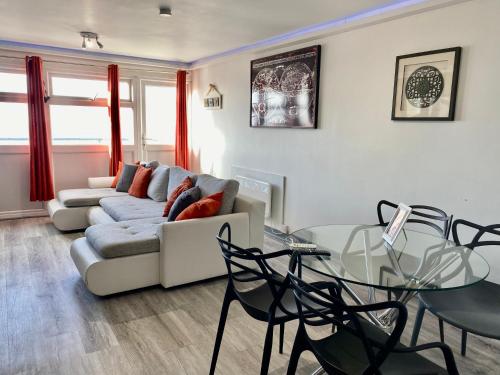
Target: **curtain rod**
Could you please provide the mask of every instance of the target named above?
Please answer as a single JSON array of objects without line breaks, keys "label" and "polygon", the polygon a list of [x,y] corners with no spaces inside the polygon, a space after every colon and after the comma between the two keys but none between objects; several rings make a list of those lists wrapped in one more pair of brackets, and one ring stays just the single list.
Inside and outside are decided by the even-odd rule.
[{"label": "curtain rod", "polygon": [[[52,60],[43,60],[43,62],[53,63],[57,64],[74,65],[78,66],[97,67],[101,67],[105,69],[106,65],[102,65],[88,64],[72,62],[67,62]],[[124,67],[124,68],[121,69],[128,70],[140,70],[140,71],[156,73],[158,72],[158,70],[138,69]],[[22,57],[12,56],[0,55],[0,58],[7,58],[14,59],[23,60],[26,58]],[[176,69],[177,68],[163,67],[163,69],[171,69],[175,71]],[[186,72],[189,74],[189,71]]]}]

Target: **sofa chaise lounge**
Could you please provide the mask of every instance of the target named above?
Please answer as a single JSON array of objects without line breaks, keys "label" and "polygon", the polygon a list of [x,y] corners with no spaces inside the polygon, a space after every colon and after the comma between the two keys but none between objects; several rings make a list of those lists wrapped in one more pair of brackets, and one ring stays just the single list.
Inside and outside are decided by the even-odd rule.
[{"label": "sofa chaise lounge", "polygon": [[197,176],[178,167],[159,166],[167,169],[168,194],[187,176],[191,176],[206,196],[231,185],[235,197],[229,201],[229,209],[213,217],[169,222],[162,214],[166,202],[137,198],[110,188],[113,178],[89,178],[89,188],[65,190],[59,192],[56,199],[49,202],[49,212],[55,226],[61,230],[73,230],[86,228],[85,236],[72,242],[70,251],[72,258],[88,289],[96,295],[107,295],[158,284],[166,288],[223,275],[227,273],[215,236],[223,223],[230,222],[232,229],[233,241],[243,247],[262,247],[264,234],[264,203],[242,195],[237,195],[237,182],[233,180],[223,180],[207,175]]}]

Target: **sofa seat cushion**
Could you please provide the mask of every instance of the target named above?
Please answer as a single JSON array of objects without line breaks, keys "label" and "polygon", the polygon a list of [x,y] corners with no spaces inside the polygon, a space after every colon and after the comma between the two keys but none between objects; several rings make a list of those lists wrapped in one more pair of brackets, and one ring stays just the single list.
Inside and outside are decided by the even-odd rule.
[{"label": "sofa seat cushion", "polygon": [[156,202],[147,198],[143,199],[134,197],[129,195],[106,198],[101,199],[99,203],[106,213],[112,217],[116,221],[123,221],[140,219],[162,217],[165,203],[163,202]]},{"label": "sofa seat cushion", "polygon": [[57,193],[57,197],[60,203],[67,207],[76,207],[95,206],[99,205],[99,201],[103,198],[108,197],[118,197],[127,195],[127,193],[118,192],[112,188],[100,188],[96,189],[85,188],[81,189],[72,189],[62,190]]},{"label": "sofa seat cushion", "polygon": [[104,258],[111,258],[135,255],[160,251],[160,241],[157,233],[159,225],[168,219],[159,217],[152,219],[146,219],[126,221],[114,223],[94,225],[86,229],[85,234],[87,240],[95,250]]}]

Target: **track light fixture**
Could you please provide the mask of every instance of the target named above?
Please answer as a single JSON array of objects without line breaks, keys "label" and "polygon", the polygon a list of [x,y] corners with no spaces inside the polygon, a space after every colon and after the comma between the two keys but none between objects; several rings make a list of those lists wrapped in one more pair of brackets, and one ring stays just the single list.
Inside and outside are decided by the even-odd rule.
[{"label": "track light fixture", "polygon": [[82,46],[80,46],[84,49],[91,48],[97,48],[101,49],[104,47],[102,43],[99,42],[98,38],[98,34],[91,32],[83,31],[79,33],[83,39],[82,42]]}]

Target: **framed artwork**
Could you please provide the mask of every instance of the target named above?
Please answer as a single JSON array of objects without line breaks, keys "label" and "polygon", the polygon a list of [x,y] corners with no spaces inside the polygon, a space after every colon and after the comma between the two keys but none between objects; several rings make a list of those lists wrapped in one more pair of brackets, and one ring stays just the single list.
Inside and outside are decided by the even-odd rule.
[{"label": "framed artwork", "polygon": [[397,208],[389,223],[385,229],[382,237],[389,245],[393,245],[411,213],[412,209],[408,206],[402,203],[400,203]]},{"label": "framed artwork", "polygon": [[461,47],[444,49],[399,56],[396,59],[392,115],[392,120],[433,121],[454,121],[454,116],[460,63],[461,53]]},{"label": "framed artwork", "polygon": [[222,109],[222,95],[217,88],[215,84],[209,84],[209,89],[205,95],[203,101],[203,106],[205,109],[214,110]]},{"label": "framed artwork", "polygon": [[313,129],[317,127],[319,86],[320,60],[321,45],[296,50],[251,61],[251,85],[250,126],[257,128],[284,128]]}]

